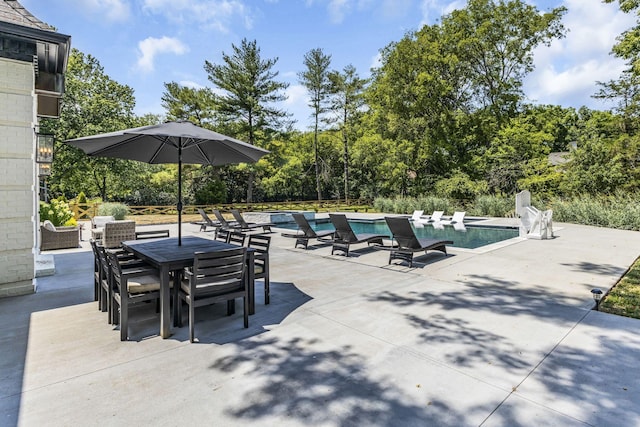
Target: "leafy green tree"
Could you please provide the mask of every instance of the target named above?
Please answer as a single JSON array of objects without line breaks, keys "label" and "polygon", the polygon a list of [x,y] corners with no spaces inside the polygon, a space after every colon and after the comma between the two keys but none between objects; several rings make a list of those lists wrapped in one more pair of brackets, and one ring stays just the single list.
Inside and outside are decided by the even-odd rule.
[{"label": "leafy green tree", "polygon": [[619,190],[636,191],[640,188],[640,134],[630,135],[621,132],[621,118],[609,112],[595,111],[583,108],[579,110],[579,119],[573,132],[577,145],[576,149],[571,151],[569,161],[565,166],[565,175],[562,185],[561,190],[571,195],[585,194],[612,194]]},{"label": "leafy green tree", "polygon": [[[273,70],[278,58],[268,59],[262,59],[257,42],[243,39],[240,46],[232,45],[232,55],[222,53],[223,64],[216,64],[206,61],[204,67],[208,74],[208,78],[223,94],[216,97],[216,110],[224,123],[232,123],[236,130],[235,136],[247,139],[249,143],[261,146],[265,144],[275,132],[288,124],[287,120],[289,114],[275,106],[278,102],[286,100],[286,96],[281,92],[288,87],[287,83],[277,81],[278,72]],[[253,198],[253,193],[255,174],[251,168],[247,188],[247,202],[251,202]]]},{"label": "leafy green tree", "polygon": [[481,108],[489,108],[499,119],[512,117],[517,110],[523,97],[522,84],[525,76],[534,69],[533,52],[538,45],[549,45],[554,39],[563,37],[564,29],[561,20],[566,8],[560,7],[541,14],[536,7],[521,0],[469,0],[465,8],[454,10],[450,15],[443,18],[442,25],[444,32],[455,37],[456,46],[455,50],[469,78],[469,87],[474,97],[474,103]]},{"label": "leafy green tree", "polygon": [[452,146],[456,140],[448,138],[454,133],[451,129],[456,111],[466,111],[466,91],[464,85],[464,76],[459,73],[460,67],[458,58],[450,48],[455,44],[447,40],[440,26],[424,26],[419,32],[407,34],[401,41],[389,45],[381,51],[381,66],[374,70],[372,84],[366,92],[367,103],[370,108],[366,126],[372,127],[385,139],[410,141],[414,144],[407,146],[409,152],[404,154],[408,161],[407,167],[416,172],[419,177],[432,174],[441,174],[450,169],[450,162],[456,162],[455,158],[445,158],[440,155],[444,152],[452,154],[456,151]]},{"label": "leafy green tree", "polygon": [[493,191],[511,194],[518,191],[518,180],[525,178],[525,167],[531,159],[543,159],[548,162],[547,157],[550,152],[554,136],[538,128],[533,124],[528,122],[527,117],[513,118],[510,123],[498,132],[485,156],[487,164],[487,176],[490,187]]},{"label": "leafy green tree", "polygon": [[322,195],[320,177],[320,164],[318,143],[319,125],[322,116],[327,110],[327,100],[331,91],[329,76],[329,69],[331,61],[331,55],[325,54],[321,48],[315,48],[306,53],[304,57],[303,63],[306,69],[299,73],[300,82],[304,85],[310,95],[309,102],[309,107],[312,108],[312,116],[314,119],[314,145],[317,199],[322,201]]},{"label": "leafy green tree", "polygon": [[61,115],[59,119],[42,119],[40,132],[54,133],[56,139],[55,158],[49,183],[53,192],[59,194],[67,194],[70,198],[80,191],[84,191],[92,195],[100,195],[104,200],[123,197],[146,170],[144,165],[137,162],[115,159],[86,156],[82,151],[61,142],[68,139],[121,129],[144,124],[144,120],[150,120],[153,116],[137,119],[133,112],[135,101],[132,88],[114,81],[107,75],[97,59],[74,48],[70,54],[65,79],[65,93],[63,97]]},{"label": "leafy green tree", "polygon": [[349,196],[349,146],[354,137],[356,125],[364,105],[364,96],[363,94],[367,80],[360,78],[354,66],[350,64],[344,68],[342,72],[336,71],[330,72],[328,76],[330,83],[331,95],[331,104],[329,108],[335,117],[332,123],[336,125],[341,135],[344,149],[343,157],[344,171],[344,199],[348,203]]},{"label": "leafy green tree", "polygon": [[[628,61],[632,72],[636,74],[640,74],[640,22],[637,22],[634,27],[625,31],[619,36],[618,41],[613,48],[613,52],[615,55]],[[640,0],[602,0],[606,3],[611,3],[618,2],[622,11],[628,13],[638,10],[640,7]]]},{"label": "leafy green tree", "polygon": [[630,134],[634,134],[638,131],[640,116],[640,73],[636,74],[629,70],[624,71],[619,79],[606,82],[597,82],[601,89],[592,97],[600,99],[610,100],[616,103],[614,110],[622,117],[622,132]]}]

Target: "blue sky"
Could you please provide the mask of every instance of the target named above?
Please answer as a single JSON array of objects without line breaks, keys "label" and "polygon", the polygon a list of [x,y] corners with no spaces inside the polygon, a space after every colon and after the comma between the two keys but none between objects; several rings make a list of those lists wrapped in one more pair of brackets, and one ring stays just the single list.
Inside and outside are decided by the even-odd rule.
[{"label": "blue sky", "polygon": [[[136,113],[163,113],[160,100],[164,89],[163,83],[173,81],[193,87],[211,86],[203,67],[205,60],[220,64],[222,52],[230,53],[232,43],[238,45],[242,38],[257,40],[263,58],[279,58],[275,68],[279,73],[279,79],[289,83],[288,98],[280,107],[292,113],[298,129],[305,129],[311,122],[305,91],[298,82],[297,74],[303,70],[303,54],[314,48],[320,48],[332,57],[331,69],[342,69],[349,64],[354,65],[362,77],[368,77],[381,49],[392,42],[400,40],[405,33],[436,22],[442,15],[467,2],[460,0],[21,0],[22,4],[37,17],[72,37],[72,46],[97,58],[111,78],[134,89],[137,102]],[[599,0],[528,0],[542,11],[561,6],[569,9],[563,21],[568,30],[567,37],[554,42],[551,47],[540,47],[535,54],[536,70],[525,81],[525,93],[531,102],[579,107],[606,108],[605,104],[590,97],[596,90],[596,82],[617,78],[625,65],[609,54],[616,37],[634,24],[634,16],[621,13],[615,4],[604,4]]]}]

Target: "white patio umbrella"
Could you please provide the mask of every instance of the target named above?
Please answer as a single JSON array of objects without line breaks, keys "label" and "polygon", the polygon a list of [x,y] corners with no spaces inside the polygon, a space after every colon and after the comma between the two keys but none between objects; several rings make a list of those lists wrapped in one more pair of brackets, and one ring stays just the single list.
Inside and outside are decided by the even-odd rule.
[{"label": "white patio umbrella", "polygon": [[233,138],[200,127],[188,121],[175,121],[161,124],[129,129],[68,140],[63,142],[80,149],[90,156],[119,158],[139,161],[154,164],[178,163],[178,241],[181,246],[182,181],[182,164],[222,165],[240,163],[253,163],[269,152],[263,149]]}]

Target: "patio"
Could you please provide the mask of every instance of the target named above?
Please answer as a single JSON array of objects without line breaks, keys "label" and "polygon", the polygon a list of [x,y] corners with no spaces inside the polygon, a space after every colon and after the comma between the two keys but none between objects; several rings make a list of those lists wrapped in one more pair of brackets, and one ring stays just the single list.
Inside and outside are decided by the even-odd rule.
[{"label": "patio", "polygon": [[[330,254],[331,246],[310,242],[310,250],[293,249],[295,240],[271,233],[271,305],[264,306],[261,281],[256,285],[256,314],[250,317],[250,328],[242,329],[241,310],[227,318],[222,305],[207,309],[219,315],[198,315],[199,344],[189,344],[187,327],[175,329],[172,337],[163,341],[158,335],[158,319],[152,304],[131,316],[132,341],[122,342],[93,300],[92,253],[85,239],[82,249],[54,251],[57,275],[39,278],[37,294],[0,300],[0,425],[223,425],[334,426],[481,425],[485,426],[548,425],[640,425],[640,350],[639,321],[595,312],[590,292],[593,287],[610,288],[640,254],[639,233],[557,223],[555,240],[520,240],[495,246],[489,252],[450,248],[448,258],[439,253],[418,257],[412,269],[402,265],[387,265],[388,253],[356,245],[350,258]],[[205,235],[194,225],[184,225],[183,234]]]}]

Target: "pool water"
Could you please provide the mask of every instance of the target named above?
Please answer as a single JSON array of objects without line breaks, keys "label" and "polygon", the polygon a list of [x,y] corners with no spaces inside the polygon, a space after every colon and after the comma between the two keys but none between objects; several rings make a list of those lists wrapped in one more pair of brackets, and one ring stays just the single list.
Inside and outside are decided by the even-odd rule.
[{"label": "pool water", "polygon": [[[464,231],[455,230],[453,226],[444,224],[443,228],[435,228],[430,223],[423,226],[412,224],[417,237],[422,238],[449,240],[455,242],[451,246],[470,249],[475,249],[487,245],[506,240],[519,236],[519,231],[517,228],[505,227],[494,227],[475,225],[466,225]],[[368,233],[385,234],[391,237],[389,228],[384,220],[348,220],[355,233]],[[316,231],[333,229],[334,227],[329,220],[319,220],[317,221],[309,221],[312,226]],[[282,228],[293,229],[297,229],[297,225],[293,222],[280,224],[278,226]]]}]

